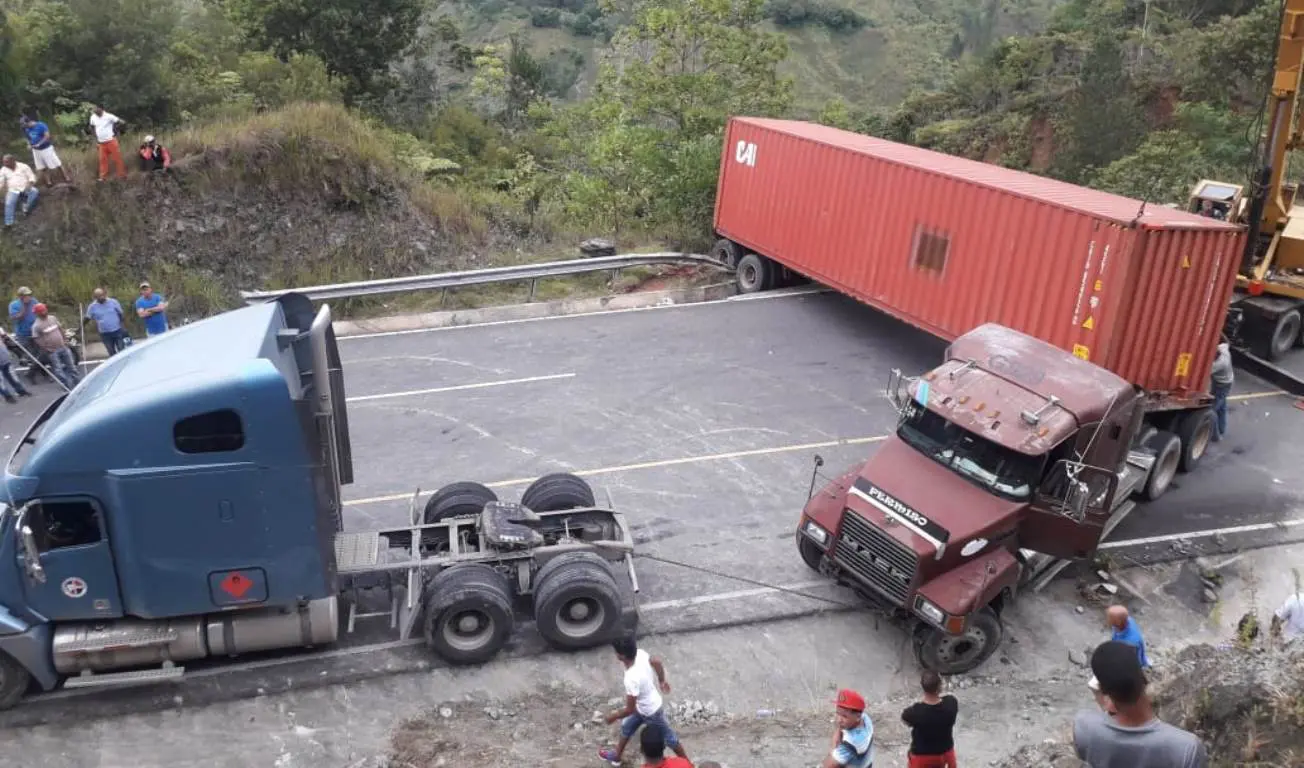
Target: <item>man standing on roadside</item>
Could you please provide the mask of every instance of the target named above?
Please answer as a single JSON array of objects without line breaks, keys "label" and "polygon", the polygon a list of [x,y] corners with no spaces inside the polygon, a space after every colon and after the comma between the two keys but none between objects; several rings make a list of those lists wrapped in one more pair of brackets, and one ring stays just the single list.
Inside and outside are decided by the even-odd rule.
[{"label": "man standing on roadside", "polygon": [[32,333],[38,346],[49,355],[54,375],[70,390],[76,386],[80,378],[69,347],[64,336],[64,330],[56,316],[49,313],[44,303],[35,305],[34,310],[37,318],[32,327]]},{"label": "man standing on roadside", "polygon": [[7,402],[12,403],[17,402],[14,393],[23,397],[31,396],[31,392],[24,387],[14,374],[12,369],[13,361],[5,340],[9,338],[8,334],[0,329],[0,393]]},{"label": "man standing on roadside", "polygon": [[693,764],[685,758],[677,756],[666,758],[665,754],[666,746],[664,734],[660,728],[653,726],[645,726],[642,730],[640,737],[640,746],[645,760],[643,768],[693,768]]},{"label": "man standing on roadside", "polygon": [[641,726],[659,731],[664,742],[681,758],[687,759],[686,753],[665,716],[662,695],[671,692],[662,661],[638,648],[633,636],[615,641],[612,646],[618,659],[625,668],[623,683],[625,694],[625,706],[605,717],[608,724],[621,720],[620,737],[616,749],[602,748],[598,755],[612,765],[619,766],[628,742]]},{"label": "man standing on roadside", "polygon": [[168,330],[166,311],[168,304],[163,296],[154,292],[149,282],[141,282],[139,288],[140,294],[135,303],[137,315],[144,320],[146,334],[150,337],[160,335]]},{"label": "man standing on roadside", "polygon": [[1158,720],[1146,691],[1147,681],[1133,646],[1117,641],[1108,641],[1097,647],[1092,655],[1091,668],[1103,694],[1114,707],[1113,717],[1098,708],[1081,711],[1074,721],[1073,738],[1077,756],[1094,768],[1205,768],[1209,760],[1205,748],[1198,736]]},{"label": "man standing on roadside", "polygon": [[925,670],[921,676],[922,700],[905,709],[902,714],[902,721],[912,729],[912,736],[908,759],[908,768],[957,768],[953,732],[958,713],[958,700],[952,695],[941,696],[942,679],[935,671]]},{"label": "man standing on roadside", "polygon": [[1220,342],[1217,348],[1211,374],[1211,387],[1214,400],[1212,408],[1215,421],[1213,433],[1213,439],[1220,442],[1227,432],[1227,399],[1234,382],[1234,372],[1230,352],[1230,345],[1225,340]]},{"label": "man standing on roadside", "polygon": [[27,216],[39,201],[39,193],[36,176],[30,167],[18,161],[11,155],[5,154],[0,160],[0,189],[4,194],[4,226],[7,231],[14,226],[21,199],[21,212]]},{"label": "man standing on roadside", "polygon": [[1121,605],[1112,605],[1107,610],[1107,620],[1113,631],[1111,639],[1118,642],[1122,642],[1134,647],[1141,667],[1147,669],[1151,667],[1146,651],[1146,645],[1142,634],[1135,620],[1131,618],[1126,607]]},{"label": "man standing on roadside", "polygon": [[874,760],[873,738],[874,732],[872,721],[865,711],[865,702],[862,696],[853,690],[843,689],[837,693],[835,720],[836,728],[833,736],[831,752],[821,764],[821,768],[872,768]]},{"label": "man standing on roadside", "polygon": [[114,165],[119,179],[126,178],[126,171],[118,137],[123,121],[111,113],[106,112],[102,106],[96,105],[89,120],[89,124],[93,131],[98,145],[99,171],[98,181],[104,181],[108,175],[110,160]]},{"label": "man standing on roadside", "polygon": [[[32,335],[32,328],[36,318],[34,307],[40,302],[34,297],[30,288],[23,286],[17,290],[17,298],[10,303],[9,310],[9,315],[14,324],[14,338],[30,357],[29,363],[39,360],[41,356],[40,350],[36,345]],[[38,367],[32,363],[29,367],[28,378],[33,384],[36,380]]]},{"label": "man standing on roadside", "polygon": [[116,299],[108,297],[104,289],[97,287],[93,292],[93,300],[86,310],[85,318],[95,322],[107,355],[111,357],[124,348],[126,332],[123,326],[123,309]]},{"label": "man standing on roadside", "polygon": [[52,185],[51,176],[55,171],[64,184],[69,184],[70,180],[56,152],[47,124],[25,114],[20,120],[21,126],[29,142],[33,158],[33,165],[47,187]]}]

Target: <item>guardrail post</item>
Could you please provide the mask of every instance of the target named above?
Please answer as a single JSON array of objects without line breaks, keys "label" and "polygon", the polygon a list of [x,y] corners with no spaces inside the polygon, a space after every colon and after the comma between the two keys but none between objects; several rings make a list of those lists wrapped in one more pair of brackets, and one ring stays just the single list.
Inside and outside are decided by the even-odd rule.
[{"label": "guardrail post", "polygon": [[535,299],[537,284],[537,279],[531,279],[529,285],[529,292],[528,301],[532,303]]},{"label": "guardrail post", "polygon": [[611,285],[613,288],[616,284],[619,277],[620,272],[620,268],[613,268],[611,275]]}]

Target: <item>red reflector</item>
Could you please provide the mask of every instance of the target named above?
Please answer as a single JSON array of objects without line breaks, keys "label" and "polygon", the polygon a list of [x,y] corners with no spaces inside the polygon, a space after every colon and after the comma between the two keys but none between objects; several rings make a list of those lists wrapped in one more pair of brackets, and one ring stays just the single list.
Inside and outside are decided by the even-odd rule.
[{"label": "red reflector", "polygon": [[961,616],[948,616],[946,623],[946,628],[949,633],[954,634],[958,634],[962,632],[965,626],[965,617]]},{"label": "red reflector", "polygon": [[1248,284],[1247,289],[1249,294],[1253,296],[1258,296],[1263,294],[1264,290],[1264,285],[1262,281],[1258,280],[1251,280]]}]

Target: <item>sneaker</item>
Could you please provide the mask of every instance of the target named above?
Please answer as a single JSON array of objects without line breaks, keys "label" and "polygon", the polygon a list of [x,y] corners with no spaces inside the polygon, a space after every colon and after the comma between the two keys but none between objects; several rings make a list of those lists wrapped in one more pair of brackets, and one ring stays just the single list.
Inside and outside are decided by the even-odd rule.
[{"label": "sneaker", "polygon": [[25,390],[17,392],[20,397],[32,397],[32,392]]},{"label": "sneaker", "polygon": [[616,756],[616,750],[609,748],[603,748],[598,751],[599,757],[604,760],[610,765],[615,766],[621,766],[621,761]]},{"label": "sneaker", "polygon": [[13,395],[9,394],[5,394],[3,397],[5,401],[11,404],[16,404],[19,400]]}]

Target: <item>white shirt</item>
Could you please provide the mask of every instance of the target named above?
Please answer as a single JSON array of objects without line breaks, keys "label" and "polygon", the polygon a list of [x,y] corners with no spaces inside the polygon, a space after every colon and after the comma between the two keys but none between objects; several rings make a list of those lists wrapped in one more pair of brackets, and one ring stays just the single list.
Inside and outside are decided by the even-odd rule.
[{"label": "white shirt", "polygon": [[35,186],[37,182],[36,176],[30,166],[21,162],[15,162],[15,167],[11,169],[0,165],[0,188],[5,188],[8,192],[16,194],[26,191],[30,187]]},{"label": "white shirt", "polygon": [[112,140],[116,137],[114,131],[114,124],[120,122],[119,118],[106,111],[101,115],[91,114],[89,121],[90,125],[94,128],[96,136],[98,142],[103,143]]},{"label": "white shirt", "polygon": [[662,708],[663,703],[656,674],[650,663],[650,657],[646,651],[639,649],[636,654],[635,661],[624,673],[624,687],[627,695],[636,697],[636,709],[639,714],[645,716],[653,715]]},{"label": "white shirt", "polygon": [[1291,640],[1304,636],[1304,600],[1299,593],[1291,595],[1276,612],[1276,616],[1282,621],[1284,639]]}]

